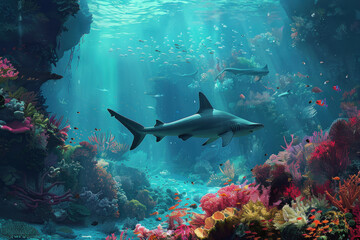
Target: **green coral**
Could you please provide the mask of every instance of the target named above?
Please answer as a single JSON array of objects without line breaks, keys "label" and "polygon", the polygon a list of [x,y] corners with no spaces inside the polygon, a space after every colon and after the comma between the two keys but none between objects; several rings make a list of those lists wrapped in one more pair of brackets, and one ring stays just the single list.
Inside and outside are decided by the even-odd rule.
[{"label": "green coral", "polygon": [[0,231],[1,235],[2,235],[8,239],[25,239],[32,238],[38,236],[39,236],[39,232],[33,227],[23,222],[9,221],[7,222],[1,226]]},{"label": "green coral", "polygon": [[68,215],[68,219],[72,222],[80,222],[90,215],[90,211],[86,206],[78,204],[72,203],[71,202],[67,210]]},{"label": "green coral", "polygon": [[141,203],[137,200],[134,199],[130,201],[126,203],[125,203],[124,207],[126,215],[131,218],[135,217],[140,221],[144,219],[145,218],[145,214],[147,210],[146,206]]},{"label": "green coral", "polygon": [[36,126],[38,126],[44,129],[46,129],[48,125],[49,121],[49,119],[44,116],[45,115],[39,113],[36,109],[35,106],[30,103],[26,105],[24,112],[25,117],[29,117],[31,118],[31,122]]}]

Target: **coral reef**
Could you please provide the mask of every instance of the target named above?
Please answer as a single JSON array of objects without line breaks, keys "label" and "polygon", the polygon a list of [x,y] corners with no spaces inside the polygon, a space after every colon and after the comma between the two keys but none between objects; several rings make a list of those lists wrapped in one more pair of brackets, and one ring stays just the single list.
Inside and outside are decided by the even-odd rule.
[{"label": "coral reef", "polygon": [[39,236],[39,232],[33,227],[23,222],[9,221],[8,221],[0,227],[0,234],[9,239],[26,239],[35,237]]}]

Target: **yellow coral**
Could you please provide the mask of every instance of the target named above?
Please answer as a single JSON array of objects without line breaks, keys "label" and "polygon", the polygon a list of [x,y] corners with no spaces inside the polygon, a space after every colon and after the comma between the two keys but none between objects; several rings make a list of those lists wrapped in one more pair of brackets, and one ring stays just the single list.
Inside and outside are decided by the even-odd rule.
[{"label": "yellow coral", "polygon": [[241,222],[245,223],[258,222],[262,223],[262,224],[267,226],[265,227],[271,228],[272,224],[267,220],[273,219],[278,210],[275,208],[268,210],[267,209],[261,201],[253,202],[251,201],[249,202],[243,206],[242,211],[241,218]]}]

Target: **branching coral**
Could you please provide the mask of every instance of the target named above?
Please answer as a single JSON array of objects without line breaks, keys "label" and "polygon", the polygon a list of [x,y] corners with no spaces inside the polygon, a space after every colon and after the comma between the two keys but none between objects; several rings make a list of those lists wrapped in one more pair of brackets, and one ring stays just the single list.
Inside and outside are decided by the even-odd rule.
[{"label": "branching coral", "polygon": [[4,58],[0,57],[0,83],[2,83],[8,80],[13,80],[17,79],[18,74],[19,74],[7,58]]},{"label": "branching coral", "polygon": [[324,182],[331,179],[331,178],[337,176],[341,172],[346,169],[346,168],[350,162],[349,160],[348,153],[342,149],[337,148],[334,141],[325,141],[316,147],[308,163],[309,168],[311,173],[311,177],[318,182]]},{"label": "branching coral", "polygon": [[115,139],[115,137],[111,132],[107,133],[101,133],[95,132],[89,137],[88,138],[90,143],[97,146],[98,152],[99,155],[103,157],[120,157],[129,150],[129,146],[127,145],[118,143]]},{"label": "branching coral", "polygon": [[338,193],[333,196],[327,191],[325,192],[332,204],[337,207],[337,208],[343,212],[348,212],[354,208],[354,204],[358,201],[358,199],[360,196],[360,172],[357,174],[352,176],[346,180],[344,180],[344,184],[341,184],[341,180],[339,183],[339,188]]},{"label": "branching coral", "polygon": [[235,170],[234,165],[230,163],[230,160],[227,160],[224,164],[223,168],[222,168],[219,166],[220,171],[228,178],[230,179],[234,179],[235,175]]},{"label": "branching coral", "polygon": [[258,186],[252,186],[246,185],[246,181],[243,185],[235,185],[233,184],[220,189],[217,193],[209,193],[202,197],[200,201],[201,202],[200,206],[205,212],[208,217],[212,215],[215,211],[220,211],[228,207],[235,207],[240,208],[250,200],[253,199],[254,201],[258,200],[260,194],[258,190]]},{"label": "branching coral", "polygon": [[41,177],[39,187],[35,190],[29,188],[27,183],[27,179],[28,178],[24,177],[24,187],[16,185],[11,185],[14,190],[12,193],[17,197],[21,199],[26,206],[31,209],[35,209],[41,204],[52,205],[56,205],[63,202],[72,201],[72,195],[70,190],[61,195],[57,195],[50,192],[51,189],[60,184],[63,184],[60,182],[56,182],[52,183],[49,187],[45,187],[45,178],[49,172],[45,172]]}]

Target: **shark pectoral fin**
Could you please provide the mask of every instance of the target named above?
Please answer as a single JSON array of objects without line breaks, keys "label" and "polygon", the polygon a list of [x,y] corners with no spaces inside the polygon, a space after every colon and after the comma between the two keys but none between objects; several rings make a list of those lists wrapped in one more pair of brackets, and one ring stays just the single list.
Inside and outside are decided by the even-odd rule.
[{"label": "shark pectoral fin", "polygon": [[217,137],[213,138],[210,138],[205,142],[201,145],[204,146],[213,142],[217,140],[219,138]]},{"label": "shark pectoral fin", "polygon": [[233,137],[234,133],[232,131],[228,131],[224,133],[220,135],[219,135],[222,139],[222,147],[224,147],[228,145],[231,141]]},{"label": "shark pectoral fin", "polygon": [[156,125],[155,123],[154,127],[163,125],[164,123],[162,121],[158,120],[156,120]]},{"label": "shark pectoral fin", "polygon": [[155,136],[156,138],[156,142],[157,142],[161,141],[164,137],[165,136]]},{"label": "shark pectoral fin", "polygon": [[181,138],[184,142],[185,141],[192,137],[192,135],[188,134],[182,134],[177,137]]}]

